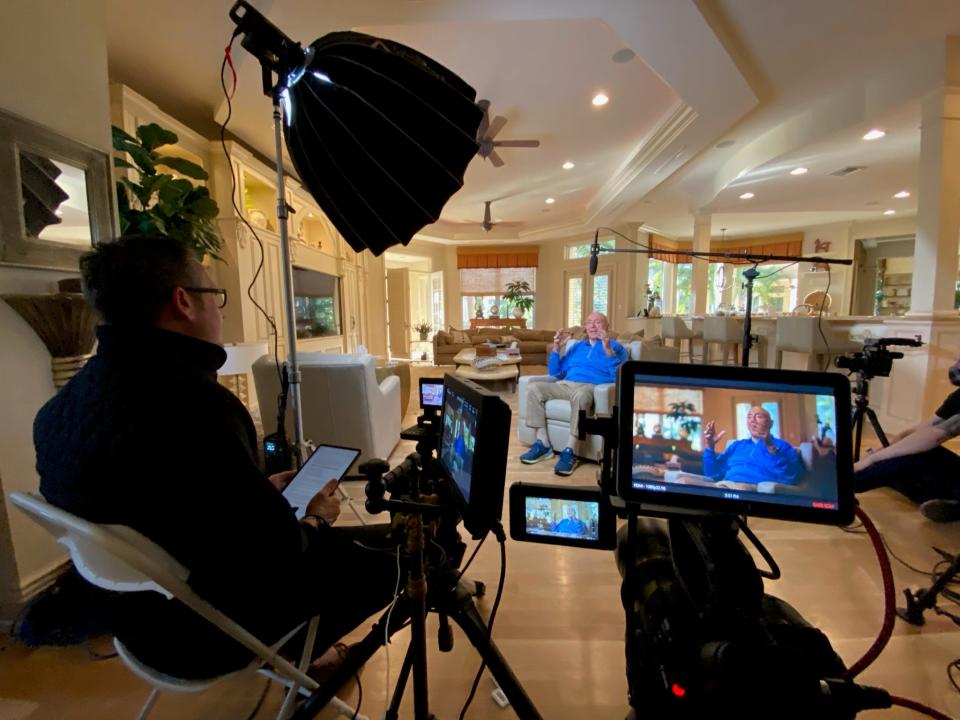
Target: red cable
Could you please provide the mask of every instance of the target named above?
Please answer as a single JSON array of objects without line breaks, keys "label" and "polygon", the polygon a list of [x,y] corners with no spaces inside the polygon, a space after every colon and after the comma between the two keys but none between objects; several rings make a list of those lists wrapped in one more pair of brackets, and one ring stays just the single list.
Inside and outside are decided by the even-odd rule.
[{"label": "red cable", "polygon": [[895,589],[891,565],[881,537],[873,523],[861,506],[857,505],[855,509],[856,517],[862,522],[875,549],[880,566],[883,583],[884,607],[883,625],[875,641],[867,651],[847,672],[844,677],[848,680],[852,680],[871,664],[875,661],[887,644],[892,634],[895,621]]},{"label": "red cable", "polygon": [[898,706],[910,709],[938,720],[953,720],[951,717],[943,713],[921,703],[909,699],[891,695],[890,698],[892,704]]},{"label": "red cable", "polygon": [[237,85],[237,74],[232,59],[232,46],[233,40],[231,37],[231,43],[224,49],[226,62],[230,69],[232,76],[232,82],[231,89],[229,93],[229,100],[234,97]]}]

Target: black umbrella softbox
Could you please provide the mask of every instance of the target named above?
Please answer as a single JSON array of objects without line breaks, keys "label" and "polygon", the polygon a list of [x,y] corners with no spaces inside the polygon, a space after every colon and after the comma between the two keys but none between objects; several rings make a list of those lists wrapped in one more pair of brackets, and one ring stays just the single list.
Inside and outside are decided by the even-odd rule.
[{"label": "black umbrella softbox", "polygon": [[423,226],[437,221],[445,202],[462,186],[465,169],[478,150],[476,136],[483,114],[475,103],[476,92],[459,77],[417,51],[394,42],[355,32],[334,32],[312,43],[303,75],[289,86],[287,148],[303,183],[355,252],[369,249],[377,256],[392,245],[407,244]]}]

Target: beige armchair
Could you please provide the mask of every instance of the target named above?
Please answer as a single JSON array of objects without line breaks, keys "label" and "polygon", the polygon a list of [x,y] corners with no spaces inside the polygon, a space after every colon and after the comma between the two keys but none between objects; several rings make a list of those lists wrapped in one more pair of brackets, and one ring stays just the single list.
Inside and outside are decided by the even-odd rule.
[{"label": "beige armchair", "polygon": [[[316,353],[299,353],[304,438],[316,444],[328,444],[359,448],[361,452],[353,468],[372,457],[388,458],[399,441],[400,429],[400,379],[395,376],[386,377],[381,384],[376,381],[375,357],[365,354]],[[281,387],[272,355],[265,355],[254,363],[253,372],[264,432],[268,435],[276,430],[276,402]],[[287,431],[291,437],[293,432],[292,412],[288,402]]]},{"label": "beige armchair", "polygon": [[[566,400],[555,399],[548,401],[545,405],[548,435],[552,446],[558,450],[567,446],[570,433],[570,403]],[[523,376],[519,378],[518,403],[518,438],[523,444],[532,445],[536,439],[536,429],[526,425],[526,404],[529,385],[536,382],[557,382],[558,378],[547,376]],[[630,359],[657,362],[680,362],[680,348],[660,345],[654,342],[634,341],[627,345]],[[609,416],[615,403],[615,383],[596,385],[594,392],[594,413],[598,416]],[[602,457],[603,447],[602,438],[594,435],[588,435],[584,441],[579,441],[574,450],[579,457],[599,462]],[[575,343],[568,343],[567,350]]]}]

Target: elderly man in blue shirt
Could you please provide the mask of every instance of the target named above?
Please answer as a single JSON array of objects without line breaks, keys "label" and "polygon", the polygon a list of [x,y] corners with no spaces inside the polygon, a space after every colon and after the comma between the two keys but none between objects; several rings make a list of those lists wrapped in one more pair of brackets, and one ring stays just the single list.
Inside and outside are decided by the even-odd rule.
[{"label": "elderly man in blue shirt", "polygon": [[562,450],[554,468],[555,474],[563,476],[571,475],[579,463],[573,449],[577,440],[579,411],[592,412],[595,385],[616,382],[617,369],[629,356],[622,344],[608,337],[609,323],[604,313],[592,312],[585,321],[586,339],[571,345],[567,352],[563,352],[571,338],[569,333],[557,331],[548,358],[548,373],[561,379],[557,383],[532,383],[528,389],[526,423],[537,430],[537,442],[519,459],[526,464],[533,464],[553,457],[554,452],[546,428],[545,403],[553,399],[568,399],[571,405],[570,434],[567,446]]},{"label": "elderly man in blue shirt", "polygon": [[714,448],[727,432],[721,430],[718,434],[714,420],[708,422],[704,430],[705,448],[703,458],[704,474],[712,479],[751,484],[763,482],[775,482],[785,484],[796,484],[804,468],[798,453],[791,445],[772,435],[772,418],[769,412],[761,407],[751,407],[747,416],[747,428],[751,437],[730,442],[723,453],[718,454]]}]

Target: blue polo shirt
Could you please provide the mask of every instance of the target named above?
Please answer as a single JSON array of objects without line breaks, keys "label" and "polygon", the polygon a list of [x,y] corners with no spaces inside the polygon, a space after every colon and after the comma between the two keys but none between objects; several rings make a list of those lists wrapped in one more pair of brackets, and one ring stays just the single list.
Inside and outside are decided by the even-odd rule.
[{"label": "blue polo shirt", "polygon": [[715,480],[724,480],[743,483],[776,482],[784,484],[796,484],[802,474],[804,467],[797,451],[786,442],[778,438],[773,438],[775,451],[771,452],[762,441],[749,438],[729,442],[723,453],[719,454],[709,448],[704,450],[703,461],[705,475]]},{"label": "blue polo shirt", "polygon": [[616,382],[617,368],[628,359],[628,353],[625,347],[614,339],[609,342],[614,355],[607,356],[600,341],[595,341],[592,345],[588,338],[573,344],[562,357],[556,352],[551,352],[548,358],[548,374],[572,382],[579,382],[595,384],[612,383]]}]

